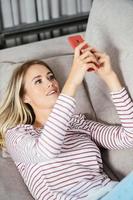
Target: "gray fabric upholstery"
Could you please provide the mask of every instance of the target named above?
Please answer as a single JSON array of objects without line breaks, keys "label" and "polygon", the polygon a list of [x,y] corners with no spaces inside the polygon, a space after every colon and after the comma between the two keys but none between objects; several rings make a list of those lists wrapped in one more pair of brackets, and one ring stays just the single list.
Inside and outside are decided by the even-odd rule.
[{"label": "gray fabric upholstery", "polygon": [[1,150],[0,153],[0,199],[3,200],[33,200],[32,196],[31,196],[18,171],[16,168],[15,164],[13,162],[10,158],[6,159],[2,158],[1,154]]},{"label": "gray fabric upholstery", "polygon": [[50,39],[42,41],[32,43],[24,45],[3,50],[0,53],[0,62],[18,62],[22,61],[22,62],[28,59],[41,59],[58,56],[64,55],[71,54],[73,53],[73,49],[68,45],[67,38],[69,36],[62,36],[62,37]]},{"label": "gray fabric upholstery", "polygon": [[[85,36],[86,41],[101,51],[105,52],[109,54],[111,58],[111,62],[114,69],[120,77],[122,83],[127,86],[129,90],[132,97],[133,97],[133,86],[132,88],[133,82],[132,76],[133,60],[133,28],[132,24],[133,18],[133,1],[129,0],[108,0],[110,1],[104,0],[94,0],[93,3],[86,31]],[[100,79],[93,73],[88,73],[86,76],[86,80],[88,84],[90,95],[91,100],[96,113],[98,118],[102,120],[114,123],[119,123],[119,120],[116,114],[116,112],[108,94],[108,90],[106,86],[101,79]]]},{"label": "gray fabric upholstery", "polygon": [[120,180],[128,174],[133,170],[133,149],[125,149],[123,150],[110,150],[112,151],[103,150],[102,155],[103,161],[108,168],[111,169],[111,170],[115,176],[116,177]]},{"label": "gray fabric upholstery", "polygon": [[[86,41],[101,51],[105,52],[109,54],[111,58],[111,62],[114,69],[117,73],[123,85],[126,85],[133,99],[133,80],[132,76],[133,72],[133,28],[132,24],[133,18],[133,1],[129,0],[99,0],[94,0],[89,19],[85,36]],[[86,80],[88,87],[89,92],[91,101],[97,117],[98,119],[115,124],[116,123],[121,123],[116,113],[115,108],[110,98],[109,92],[106,85],[93,73],[88,73],[86,76]],[[126,150],[114,151],[103,151],[103,158],[105,163],[115,172],[116,176],[120,179],[129,173],[133,168],[133,152],[131,148]]]}]

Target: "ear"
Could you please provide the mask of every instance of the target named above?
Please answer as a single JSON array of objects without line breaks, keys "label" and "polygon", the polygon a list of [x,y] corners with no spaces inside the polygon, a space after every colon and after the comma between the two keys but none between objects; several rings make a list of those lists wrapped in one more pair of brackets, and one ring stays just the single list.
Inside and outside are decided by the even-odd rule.
[{"label": "ear", "polygon": [[30,104],[31,103],[31,99],[30,98],[26,93],[23,97],[23,102],[26,103]]}]

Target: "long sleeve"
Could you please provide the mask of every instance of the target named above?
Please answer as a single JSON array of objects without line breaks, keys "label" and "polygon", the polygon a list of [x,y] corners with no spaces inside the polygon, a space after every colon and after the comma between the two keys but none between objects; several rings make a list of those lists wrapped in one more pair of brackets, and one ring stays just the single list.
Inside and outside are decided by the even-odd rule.
[{"label": "long sleeve", "polygon": [[44,127],[41,131],[41,132],[40,136],[36,138],[29,134],[28,128],[29,126],[24,125],[20,125],[14,128],[8,130],[5,137],[6,141],[6,145],[9,152],[15,161],[31,162],[35,162],[52,158],[56,157],[60,152],[62,143],[63,143],[64,137],[66,133],[67,127],[69,123],[70,119],[73,114],[75,107],[75,101],[73,98],[63,94],[61,94],[58,98],[54,107],[49,117],[47,122],[45,123]]},{"label": "long sleeve", "polygon": [[117,114],[118,114],[121,121],[121,125],[115,126],[117,125],[107,125],[97,122],[89,120],[85,117],[85,115],[80,114],[78,117],[78,115],[72,118],[71,123],[74,129],[75,128],[79,129],[79,131],[87,133],[95,143],[99,146],[101,146],[108,149],[121,149],[133,147],[133,104],[132,100],[129,96],[125,88],[124,87],[121,91],[113,93],[111,93],[112,100],[116,108]]}]

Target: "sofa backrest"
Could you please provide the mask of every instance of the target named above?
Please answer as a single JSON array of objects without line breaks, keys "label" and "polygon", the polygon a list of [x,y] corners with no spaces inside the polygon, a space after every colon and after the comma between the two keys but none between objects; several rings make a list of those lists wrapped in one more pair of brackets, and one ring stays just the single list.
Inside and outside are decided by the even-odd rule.
[{"label": "sofa backrest", "polygon": [[[127,87],[130,93],[133,98],[133,80],[132,76],[133,72],[133,28],[132,24],[133,14],[133,1],[129,0],[108,0],[110,1],[104,0],[94,0],[92,6],[86,31],[85,36],[86,41],[91,45],[95,47],[100,51],[102,51],[106,53],[110,56],[113,69],[115,70],[119,77],[123,85]],[[101,79],[93,73],[91,75],[89,74],[86,75],[86,80],[88,84],[88,88],[90,92],[90,97],[97,116],[101,120],[114,123],[120,123],[115,110],[110,98],[108,91],[108,89]]]},{"label": "sofa backrest", "polygon": [[[133,98],[133,28],[132,24],[133,20],[133,1],[129,0],[93,0],[93,4],[91,10],[85,36],[86,41],[92,46],[97,48],[100,51],[106,52],[111,58],[111,62],[114,69],[117,73],[123,85],[126,86],[129,91],[132,98]],[[97,117],[99,119],[113,124],[120,123],[120,121],[118,117],[114,106],[110,98],[109,92],[107,87],[102,80],[97,77],[94,73],[90,74],[88,73],[85,78],[87,83],[91,101]],[[120,179],[124,176],[128,174],[133,168],[133,153],[132,149],[126,150],[104,151],[103,158],[104,160],[111,168]]]}]

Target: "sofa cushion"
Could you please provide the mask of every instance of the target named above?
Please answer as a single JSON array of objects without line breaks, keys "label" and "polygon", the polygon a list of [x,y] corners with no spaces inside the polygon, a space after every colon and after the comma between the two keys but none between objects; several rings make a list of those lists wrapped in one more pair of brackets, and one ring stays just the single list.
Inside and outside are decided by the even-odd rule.
[{"label": "sofa cushion", "polygon": [[[104,150],[102,151],[102,155],[103,161],[106,167],[107,166],[110,170],[111,168],[111,170],[115,176],[116,177],[120,180],[128,174],[133,170],[133,150],[131,149],[125,149],[123,150],[114,150],[110,151]],[[112,175],[111,176],[112,178]]]},{"label": "sofa cushion", "polygon": [[16,168],[15,164],[14,163],[10,158],[6,159],[2,158],[1,155],[1,150],[0,153],[0,199],[3,200],[33,200],[33,199],[28,190],[28,189],[24,183],[22,178],[21,177],[21,176]]},{"label": "sofa cushion", "polygon": [[[105,52],[110,55],[112,65],[114,69],[117,73],[123,85],[126,85],[133,99],[133,80],[132,76],[133,72],[133,28],[132,24],[133,14],[133,1],[129,0],[99,0],[94,0],[92,6],[85,36],[86,41],[101,51]],[[91,101],[97,117],[100,120],[115,124],[120,122],[118,117],[114,106],[110,98],[109,92],[107,87],[103,81],[93,73],[88,73],[85,78],[87,83]],[[133,153],[132,149],[127,150],[103,151],[103,159],[114,172],[119,179],[128,174],[133,168]]]}]

